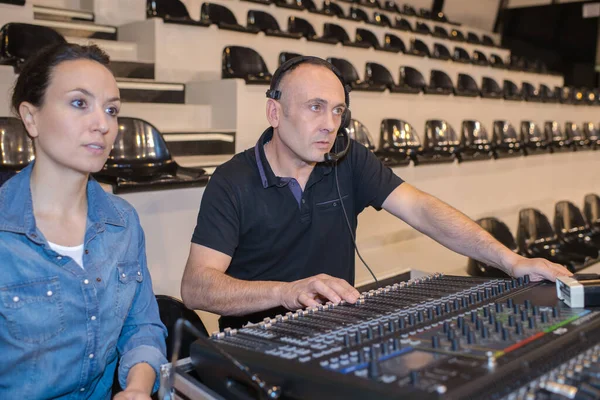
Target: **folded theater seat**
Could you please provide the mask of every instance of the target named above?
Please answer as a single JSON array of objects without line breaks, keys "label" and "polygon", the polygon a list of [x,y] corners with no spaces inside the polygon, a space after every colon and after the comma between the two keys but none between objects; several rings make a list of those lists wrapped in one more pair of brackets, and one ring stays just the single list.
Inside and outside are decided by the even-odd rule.
[{"label": "folded theater seat", "polygon": [[563,265],[573,272],[577,271],[584,267],[589,257],[576,251],[579,249],[575,246],[568,245],[560,242],[547,217],[537,209],[529,208],[520,210],[517,234],[517,244],[521,255],[531,258],[541,257],[553,262]]},{"label": "folded theater seat", "polygon": [[179,0],[154,0],[150,1],[147,1],[146,12],[146,18],[161,18],[166,23],[182,24],[185,25],[201,26],[205,27],[210,25],[210,21],[203,20],[197,21],[191,18],[189,13],[184,3]]},{"label": "folded theater seat", "polygon": [[349,137],[364,146],[368,149],[373,152],[375,151],[375,145],[372,137],[366,126],[359,121],[352,118],[348,129],[349,131]]},{"label": "folded theater seat", "polygon": [[422,150],[417,157],[418,164],[433,163],[451,163],[456,159],[460,161],[460,141],[454,130],[446,121],[440,120],[427,120],[425,126],[425,131]]},{"label": "folded theater seat", "polygon": [[580,209],[571,202],[567,201],[560,201],[555,204],[554,228],[558,238],[561,243],[566,246],[570,246],[575,252],[590,258],[587,264],[596,263],[600,256],[600,234],[594,232],[585,219]]},{"label": "folded theater seat", "polygon": [[590,147],[594,150],[600,149],[600,128],[595,123],[587,122],[583,124],[584,137],[589,141]]},{"label": "folded theater seat", "polygon": [[417,134],[412,126],[408,123],[402,120],[396,119],[385,119],[381,121],[380,136],[380,144],[378,150],[374,153],[383,161],[385,165],[392,167],[397,166],[405,166],[409,164],[412,159],[415,164],[417,163],[417,156],[422,150],[421,143]]},{"label": "folded theater seat", "polygon": [[245,27],[239,24],[236,18],[231,10],[225,6],[218,4],[205,2],[207,3],[202,3],[200,20],[205,23],[218,25],[219,29],[238,31],[239,32],[255,34],[260,31],[254,26]]},{"label": "folded theater seat", "polygon": [[203,169],[185,168],[178,165],[172,158],[169,150],[160,132],[152,125],[144,120],[126,117],[118,117],[119,132],[113,148],[103,169],[94,175],[98,181],[112,185],[114,193],[121,193],[160,190],[204,186],[209,178]]},{"label": "folded theater seat", "polygon": [[238,46],[229,46],[224,48],[222,56],[222,79],[230,79],[241,78],[248,84],[261,84],[268,85],[272,77],[262,57],[257,52],[250,48]]},{"label": "folded theater seat", "polygon": [[551,153],[550,140],[545,135],[545,133],[540,130],[537,124],[531,121],[521,121],[521,141],[523,145],[523,149],[526,155],[531,155],[547,153]]},{"label": "folded theater seat", "polygon": [[488,160],[493,156],[491,141],[485,128],[478,120],[463,120],[462,125],[460,147],[461,148],[460,159],[461,162],[467,161]]},{"label": "folded theater seat", "polygon": [[264,32],[266,36],[271,36],[294,39],[298,39],[303,36],[299,33],[291,33],[282,31],[276,19],[270,14],[266,12],[257,10],[249,10],[247,14],[247,26],[251,29]]},{"label": "folded theater seat", "polygon": [[348,61],[344,59],[338,58],[328,58],[327,61],[329,62],[339,70],[344,80],[353,90],[360,91],[383,91],[387,88],[382,84],[373,83],[373,86],[369,82],[360,80],[358,73],[354,66]]},{"label": "folded theater seat", "polygon": [[493,126],[492,147],[495,158],[502,158],[520,156],[524,155],[522,148],[522,143],[516,131],[510,122],[503,120],[495,120]]},{"label": "folded theater seat", "polygon": [[[483,218],[476,221],[479,225],[501,243],[517,254],[518,250],[514,237],[507,225],[498,219],[493,217],[486,218]],[[501,270],[490,266],[480,261],[470,258],[468,258],[467,273],[472,276],[495,278],[508,278],[509,276]]]},{"label": "folded theater seat", "polygon": [[555,121],[546,121],[544,125],[545,135],[546,138],[549,139],[551,151],[554,152],[565,152],[574,151],[574,147],[572,142],[569,138],[567,134],[561,129],[559,124]]},{"label": "folded theater seat", "polygon": [[492,78],[488,77],[482,77],[481,94],[481,98],[499,99],[503,98],[503,92],[499,85],[498,85],[497,81]]},{"label": "folded theater seat", "polygon": [[469,74],[459,73],[457,80],[457,84],[454,92],[456,96],[473,97],[478,97],[481,93],[479,88],[476,82]]},{"label": "folded theater seat", "polygon": [[577,124],[569,121],[565,123],[565,133],[567,137],[568,141],[570,141],[572,145],[574,150],[578,151],[585,150],[591,150],[590,144],[590,140],[585,134],[581,127]]},{"label": "folded theater seat", "polygon": [[8,23],[0,28],[0,65],[12,65],[16,73],[19,73],[25,61],[45,47],[55,44],[67,42],[61,34],[50,28],[42,26],[20,23]]},{"label": "folded theater seat", "polygon": [[584,199],[584,207],[583,212],[587,222],[591,229],[594,235],[600,235],[600,197],[595,194],[587,194]]},{"label": "folded theater seat", "polygon": [[0,186],[7,180],[29,164],[35,157],[33,143],[29,137],[22,123],[19,119],[11,117],[0,117]]}]

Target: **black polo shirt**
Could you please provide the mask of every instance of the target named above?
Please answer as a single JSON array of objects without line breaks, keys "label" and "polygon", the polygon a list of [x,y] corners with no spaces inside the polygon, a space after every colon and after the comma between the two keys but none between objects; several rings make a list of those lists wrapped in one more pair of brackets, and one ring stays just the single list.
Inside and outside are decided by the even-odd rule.
[{"label": "black polo shirt", "polygon": [[[192,241],[231,256],[231,263],[226,273],[232,277],[244,280],[284,281],[289,282],[324,273],[341,278],[354,285],[355,265],[353,242],[345,221],[336,185],[334,167],[328,163],[318,163],[313,170],[303,191],[295,179],[275,176],[265,156],[263,145],[272,138],[273,129],[269,128],[261,136],[255,147],[238,154],[215,170],[204,192]],[[341,195],[354,235],[357,227],[357,215],[369,205],[379,210],[390,193],[403,182],[370,151],[362,145],[352,141],[347,155],[336,164]],[[264,312],[236,318],[221,317],[220,327],[238,327],[249,320],[255,322],[280,310],[269,310]]]}]

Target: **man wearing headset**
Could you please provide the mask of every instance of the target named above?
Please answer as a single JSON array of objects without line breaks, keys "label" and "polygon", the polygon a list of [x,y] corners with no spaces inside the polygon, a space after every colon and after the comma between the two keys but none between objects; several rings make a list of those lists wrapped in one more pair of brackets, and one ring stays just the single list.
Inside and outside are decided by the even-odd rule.
[{"label": "man wearing headset", "polygon": [[355,235],[358,214],[367,206],[384,209],[448,248],[496,267],[513,276],[529,274],[532,280],[550,279],[570,274],[567,269],[543,259],[526,259],[506,248],[470,219],[450,206],[404,182],[363,146],[346,138],[337,139],[338,129],[349,122],[349,91],[340,73],[330,63],[315,57],[298,57],[285,63],[275,72],[267,97],[266,114],[270,127],[262,135],[254,148],[246,150],[216,169],[204,193],[181,287],[183,301],[188,307],[221,314],[220,327],[239,327],[247,321],[255,322],[274,315],[282,308],[293,310],[329,301],[336,303],[344,300],[353,304],[360,294],[354,287],[354,244],[347,228],[340,197]]}]

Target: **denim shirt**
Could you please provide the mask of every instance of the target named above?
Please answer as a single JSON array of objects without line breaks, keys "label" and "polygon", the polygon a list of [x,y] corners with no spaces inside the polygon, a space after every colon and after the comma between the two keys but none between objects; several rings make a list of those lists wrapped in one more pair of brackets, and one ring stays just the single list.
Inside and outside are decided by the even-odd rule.
[{"label": "denim shirt", "polygon": [[32,164],[0,187],[0,399],[110,399],[115,368],[119,365],[118,375],[121,386],[125,388],[128,370],[137,363],[145,362],[152,366],[158,376],[153,390],[158,390],[159,367],[165,361],[165,342],[166,330],[160,319],[146,260],[144,235],[136,212],[125,200],[105,192],[95,180],[89,179],[87,186],[88,212],[84,241],[83,270],[75,261],[52,250],[35,224],[30,186]]}]

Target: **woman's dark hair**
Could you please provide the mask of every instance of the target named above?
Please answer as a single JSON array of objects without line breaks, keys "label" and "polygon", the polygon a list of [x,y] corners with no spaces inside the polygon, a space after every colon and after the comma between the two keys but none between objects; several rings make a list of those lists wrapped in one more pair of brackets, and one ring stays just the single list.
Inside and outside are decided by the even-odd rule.
[{"label": "woman's dark hair", "polygon": [[37,54],[26,61],[15,84],[12,96],[11,106],[14,113],[19,117],[19,107],[22,102],[28,102],[39,108],[43,104],[45,95],[51,79],[54,68],[62,62],[84,59],[98,62],[108,68],[109,62],[109,56],[96,45],[82,46],[76,44],[66,43],[59,43],[44,48]]}]

